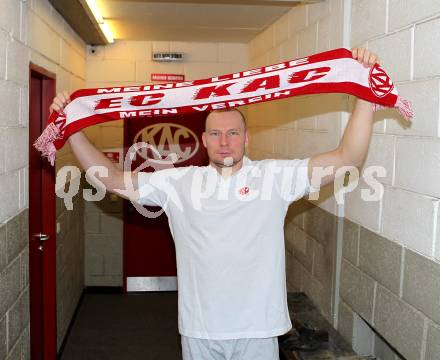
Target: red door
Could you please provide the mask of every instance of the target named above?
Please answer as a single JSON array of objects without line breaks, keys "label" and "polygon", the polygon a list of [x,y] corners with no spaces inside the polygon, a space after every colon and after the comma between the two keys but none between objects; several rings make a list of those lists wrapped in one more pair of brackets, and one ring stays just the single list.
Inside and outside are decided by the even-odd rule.
[{"label": "red door", "polygon": [[48,109],[55,94],[55,75],[31,64],[30,69],[29,112],[29,259],[30,301],[30,320],[31,360],[49,360],[56,359],[57,352],[56,331],[56,280],[55,207],[55,170],[47,161],[42,159],[40,155],[32,145],[45,127],[49,114]]},{"label": "red door", "polygon": [[[124,233],[123,256],[124,287],[125,291],[154,291],[177,290],[175,249],[173,240],[169,229],[167,217],[164,213],[156,218],[148,218],[141,215],[128,200],[124,203]],[[124,137],[125,153],[133,143],[144,142],[154,146],[164,158],[169,153],[178,153],[181,158],[175,163],[174,167],[193,165],[203,166],[208,164],[208,158],[201,140],[207,114],[206,112],[167,117],[131,119],[124,124]],[[155,159],[155,155],[151,152],[138,152],[132,165],[132,169],[136,168],[146,157]],[[149,211],[159,211],[160,208],[148,207]],[[153,168],[147,168],[142,171],[153,171]]]}]

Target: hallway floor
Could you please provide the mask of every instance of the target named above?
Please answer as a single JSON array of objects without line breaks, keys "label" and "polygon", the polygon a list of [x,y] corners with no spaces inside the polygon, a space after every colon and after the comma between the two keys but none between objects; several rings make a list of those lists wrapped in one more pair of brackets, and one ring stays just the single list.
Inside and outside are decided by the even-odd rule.
[{"label": "hallway floor", "polygon": [[177,324],[177,292],[169,292],[154,292],[134,294],[100,294],[86,293],[84,297],[60,358],[62,360],[107,360],[120,359],[181,360],[180,337]]},{"label": "hallway floor", "polygon": [[[135,360],[181,360],[181,349],[177,323],[177,291],[123,294],[95,293],[86,292],[81,303],[59,360],[122,360],[126,359]],[[304,293],[288,293],[288,301],[290,316],[296,324],[298,320],[317,329],[326,330],[329,336],[328,341],[322,343],[318,350],[311,352],[281,350],[280,360],[305,360],[332,359],[357,360],[366,358],[356,356],[350,347],[325,319],[319,312]]]}]

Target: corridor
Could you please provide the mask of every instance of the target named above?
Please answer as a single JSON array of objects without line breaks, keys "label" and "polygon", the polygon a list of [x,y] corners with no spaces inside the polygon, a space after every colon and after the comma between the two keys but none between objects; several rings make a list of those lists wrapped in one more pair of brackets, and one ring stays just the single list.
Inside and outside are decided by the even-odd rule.
[{"label": "corridor", "polygon": [[[384,360],[440,360],[440,0],[0,0],[0,266],[0,360],[137,360],[182,360],[179,330],[205,339],[217,337],[225,340],[283,335],[299,311],[288,313],[285,298],[296,303],[291,294],[304,294],[325,322],[328,334],[338,333],[345,343],[339,354]],[[141,189],[126,182],[121,170],[130,170]],[[52,105],[56,95],[65,92],[64,101],[57,111]],[[221,173],[229,169],[232,182],[220,176],[202,175]],[[178,324],[177,284],[183,314]],[[255,171],[247,172],[246,162],[255,166]]]},{"label": "corridor", "polygon": [[62,350],[60,360],[119,360],[123,359],[138,360],[181,360],[180,337],[177,327],[177,292],[158,292],[123,294],[107,293],[89,291],[85,293]]}]

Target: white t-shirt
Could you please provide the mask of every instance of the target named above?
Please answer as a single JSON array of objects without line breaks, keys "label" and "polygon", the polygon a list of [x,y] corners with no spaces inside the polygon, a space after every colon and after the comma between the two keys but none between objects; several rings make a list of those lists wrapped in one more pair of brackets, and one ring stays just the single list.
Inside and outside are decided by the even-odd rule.
[{"label": "white t-shirt", "polygon": [[210,339],[262,338],[285,334],[292,326],[287,308],[284,239],[284,220],[289,204],[311,191],[307,171],[308,160],[273,160],[251,161],[245,156],[242,169],[225,179],[210,165],[203,167],[192,166],[162,170],[152,173],[139,173],[140,203],[146,205],[158,205],[163,207],[167,215],[176,250],[178,289],[178,324],[180,334],[191,337]]}]

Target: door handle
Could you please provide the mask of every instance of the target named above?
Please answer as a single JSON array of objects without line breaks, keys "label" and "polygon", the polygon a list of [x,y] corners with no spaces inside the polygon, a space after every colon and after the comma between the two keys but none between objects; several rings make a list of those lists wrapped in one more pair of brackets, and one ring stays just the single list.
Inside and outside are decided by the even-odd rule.
[{"label": "door handle", "polygon": [[44,241],[48,240],[50,237],[49,235],[41,233],[37,234],[33,234],[32,236],[38,238],[40,239],[38,240]]}]

